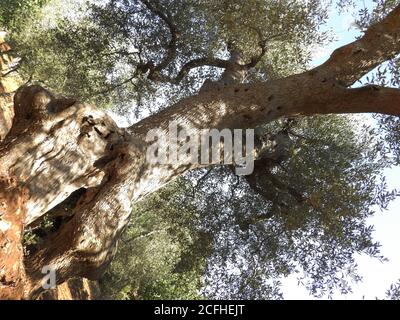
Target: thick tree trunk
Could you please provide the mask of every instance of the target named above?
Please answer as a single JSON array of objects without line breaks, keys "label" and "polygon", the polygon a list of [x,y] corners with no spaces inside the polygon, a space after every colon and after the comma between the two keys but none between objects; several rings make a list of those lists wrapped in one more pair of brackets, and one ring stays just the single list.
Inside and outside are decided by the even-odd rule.
[{"label": "thick tree trunk", "polygon": [[[25,272],[23,264],[23,256],[22,239],[25,216],[25,205],[27,198],[27,193],[26,189],[18,185],[18,178],[11,175],[6,172],[1,171],[0,176],[0,298],[17,298],[23,296],[25,287]],[[9,71],[9,65],[13,62],[13,58],[6,53],[11,49],[0,35],[0,143],[8,133],[11,127],[14,115],[13,102],[14,91],[20,86],[19,79],[14,76],[1,76]]]},{"label": "thick tree trunk", "polygon": [[[126,130],[119,129],[105,113],[92,106],[67,99],[55,97],[43,88],[37,86],[23,87],[16,93],[14,106],[15,115],[11,129],[0,147],[0,173],[2,186],[0,192],[1,215],[0,254],[0,298],[34,297],[41,292],[42,268],[46,266],[55,268],[57,283],[61,283],[72,277],[81,276],[96,280],[111,260],[119,237],[128,221],[131,210],[131,204],[141,199],[184,172],[200,165],[176,162],[168,165],[152,164],[146,161],[146,152],[148,144],[145,140],[147,132],[156,127],[167,133],[171,120],[191,133],[198,133],[205,128],[250,128],[287,116],[335,113],[376,112],[400,116],[400,90],[372,86],[359,89],[346,88],[372,68],[400,51],[400,6],[382,22],[374,26],[359,40],[335,51],[330,60],[321,66],[305,73],[274,81],[252,84],[232,84],[210,87],[196,95],[185,99],[161,112],[142,121]],[[21,240],[23,225],[32,224],[56,206],[68,209],[69,220],[54,234],[44,241],[37,250],[25,258],[25,272],[21,262],[22,253]],[[15,252],[17,264],[2,261],[8,252]],[[77,201],[70,199],[71,192],[83,189]]]},{"label": "thick tree trunk", "polygon": [[0,299],[9,298],[19,298],[25,295],[25,272],[23,264],[23,254],[22,241],[25,212],[25,204],[27,193],[23,188],[18,187],[16,179],[8,177],[0,176],[0,183],[0,252]]}]

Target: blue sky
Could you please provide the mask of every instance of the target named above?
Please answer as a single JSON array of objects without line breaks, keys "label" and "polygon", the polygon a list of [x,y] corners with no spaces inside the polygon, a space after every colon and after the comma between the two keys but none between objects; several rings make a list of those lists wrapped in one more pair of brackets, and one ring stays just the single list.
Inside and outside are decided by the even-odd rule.
[{"label": "blue sky", "polygon": [[[390,285],[400,279],[400,253],[398,246],[400,243],[400,233],[398,230],[400,226],[400,198],[392,202],[387,211],[382,212],[378,210],[375,215],[368,220],[369,224],[373,225],[375,229],[374,234],[374,239],[382,244],[381,252],[390,261],[382,263],[365,255],[357,256],[356,262],[359,268],[359,274],[363,277],[363,281],[353,286],[353,293],[347,295],[335,294],[332,299],[367,299],[384,298],[386,290],[390,287]],[[346,44],[353,41],[360,31],[353,27],[354,17],[360,8],[372,8],[373,2],[370,0],[363,1],[357,0],[357,6],[353,11],[344,13],[340,15],[336,12],[331,12],[326,28],[332,30],[335,35],[336,41],[327,46],[314,49],[314,54],[313,65],[319,65],[328,59],[333,50]],[[308,293],[305,288],[298,286],[296,276],[291,276],[283,281],[284,285],[283,291],[285,299],[314,299]],[[390,188],[400,188],[400,167],[387,170],[385,174]],[[369,118],[365,118],[367,122]]]}]

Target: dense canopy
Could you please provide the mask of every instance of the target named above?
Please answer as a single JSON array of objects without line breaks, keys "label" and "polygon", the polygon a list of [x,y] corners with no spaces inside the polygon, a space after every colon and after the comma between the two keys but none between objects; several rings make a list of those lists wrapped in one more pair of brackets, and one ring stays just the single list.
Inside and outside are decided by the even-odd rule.
[{"label": "dense canopy", "polygon": [[[361,279],[357,273],[356,254],[364,254],[384,260],[367,219],[378,210],[384,210],[399,193],[386,186],[384,170],[400,164],[400,121],[395,112],[378,109],[379,115],[345,115],[362,109],[337,111],[322,99],[311,100],[311,96],[320,94],[322,89],[315,87],[304,97],[292,98],[293,105],[310,102],[310,109],[256,121],[244,115],[243,128],[255,127],[256,147],[262,150],[251,175],[237,177],[232,165],[215,164],[207,167],[178,168],[147,194],[129,197],[132,209],[115,224],[115,246],[104,240],[115,254],[113,262],[99,263],[102,273],[98,276],[104,297],[120,299],[190,299],[213,298],[236,299],[281,299],[281,279],[297,273],[300,282],[316,297],[350,292],[352,285]],[[295,0],[203,1],[137,0],[71,1],[67,4],[57,0],[4,0],[0,5],[0,27],[4,29],[16,60],[7,76],[17,73],[27,85],[40,85],[57,94],[73,99],[69,106],[79,100],[95,104],[114,116],[118,115],[122,125],[132,125],[122,136],[133,135],[141,137],[142,119],[171,108],[174,103],[183,112],[193,110],[183,104],[211,86],[210,97],[235,85],[249,86],[272,83],[271,87],[279,91],[289,87],[282,83],[291,76],[311,72],[314,49],[331,43],[335,34],[324,25],[332,11],[340,13],[356,5],[350,0]],[[105,200],[110,193],[101,189],[111,180],[77,185],[78,178],[69,173],[62,176],[62,184],[70,181],[74,188],[68,195],[30,220],[24,229],[24,251],[28,271],[36,270],[34,264],[56,251],[46,249],[49,242],[66,236],[65,226],[78,225],[79,205],[89,203],[95,196]],[[356,68],[352,81],[348,75],[353,73],[339,68],[337,79],[325,77],[323,81],[344,88],[396,88],[400,87],[400,47],[397,51]],[[399,0],[374,1],[373,10],[361,10],[354,23],[361,34],[399,8]],[[115,152],[101,157],[96,153],[85,158],[106,171],[113,166],[100,167],[102,162],[116,160]],[[398,286],[394,284],[387,293],[387,297],[398,298]],[[321,101],[328,111],[311,109]],[[275,94],[269,94],[268,102],[281,99]],[[101,230],[102,241],[112,221]],[[92,198],[88,196],[90,188],[97,188]],[[87,276],[77,268],[74,276]],[[390,108],[399,110],[397,99]],[[110,135],[121,132],[113,127]],[[88,213],[89,222],[97,219]],[[332,57],[325,66],[336,61]]]}]

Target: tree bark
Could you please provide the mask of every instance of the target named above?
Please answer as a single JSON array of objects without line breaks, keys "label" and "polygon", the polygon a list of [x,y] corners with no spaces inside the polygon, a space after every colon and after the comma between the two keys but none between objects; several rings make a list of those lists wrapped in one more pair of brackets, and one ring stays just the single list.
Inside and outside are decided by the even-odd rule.
[{"label": "tree bark", "polygon": [[[23,255],[22,240],[25,215],[25,203],[27,199],[27,190],[18,184],[18,178],[6,173],[1,173],[0,176],[0,299],[5,298],[17,298],[24,295],[24,286],[25,272],[23,263]],[[20,84],[20,82],[18,78],[9,74],[9,66],[14,60],[8,53],[11,49],[0,35],[0,143],[5,137],[11,128],[12,122],[14,116],[13,101],[13,94]]]},{"label": "tree bark", "polygon": [[[282,79],[262,83],[217,85],[187,98],[153,116],[147,118],[125,130],[120,128],[103,112],[92,106],[72,100],[57,97],[39,86],[21,87],[14,98],[15,115],[11,130],[0,146],[0,173],[3,183],[0,195],[0,201],[4,207],[2,219],[9,225],[16,226],[14,233],[3,232],[0,241],[0,259],[5,256],[6,249],[1,247],[3,243],[11,243],[10,249],[19,253],[18,271],[12,273],[9,265],[1,265],[0,275],[13,276],[13,281],[0,278],[0,297],[18,298],[32,298],[41,292],[42,266],[52,266],[56,271],[57,284],[73,277],[79,276],[95,279],[102,273],[112,259],[119,238],[129,219],[132,204],[142,199],[184,172],[196,168],[199,164],[176,163],[165,165],[150,164],[146,160],[146,134],[150,129],[159,128],[167,133],[170,121],[175,121],[182,128],[194,133],[209,128],[221,129],[252,128],[284,116],[311,115],[318,114],[374,112],[400,116],[400,90],[375,86],[353,89],[347,88],[371,69],[400,52],[400,5],[382,21],[371,27],[362,38],[335,51],[326,63],[312,70]],[[25,260],[26,277],[21,262],[21,238],[23,226],[31,224],[57,206],[67,202],[72,192],[84,188],[84,192],[68,214],[70,218],[58,231],[43,242],[37,251],[27,256]],[[10,294],[11,283],[18,283],[19,289]]]}]

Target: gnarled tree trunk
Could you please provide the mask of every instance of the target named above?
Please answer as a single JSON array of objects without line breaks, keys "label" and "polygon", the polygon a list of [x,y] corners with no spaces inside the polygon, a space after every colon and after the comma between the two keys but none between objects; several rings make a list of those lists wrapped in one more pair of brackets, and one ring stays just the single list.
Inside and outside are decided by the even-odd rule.
[{"label": "gnarled tree trunk", "polygon": [[[129,219],[132,204],[159,188],[187,170],[194,169],[199,165],[176,162],[165,165],[149,163],[146,159],[146,134],[150,129],[159,128],[167,133],[170,121],[176,121],[180,127],[194,133],[206,128],[250,128],[287,116],[340,113],[376,112],[400,116],[400,90],[373,86],[356,89],[347,88],[353,83],[376,66],[400,52],[400,7],[398,7],[381,22],[371,27],[362,38],[335,51],[325,64],[304,73],[277,80],[252,84],[230,84],[210,87],[196,95],[185,99],[159,113],[144,120],[127,129],[119,129],[108,115],[92,106],[69,99],[57,97],[39,86],[21,87],[14,97],[15,114],[10,132],[0,146],[0,174],[2,183],[0,192],[2,232],[0,236],[0,296],[4,298],[32,298],[41,292],[42,268],[47,265],[56,271],[57,284],[73,277],[79,276],[95,279],[102,273],[112,259],[119,238]],[[59,229],[42,243],[37,251],[31,253],[25,259],[25,269],[21,263],[21,238],[23,226],[31,224],[50,212],[60,209],[67,210],[68,219]],[[7,252],[18,252],[15,266],[3,262]]]},{"label": "gnarled tree trunk", "polygon": [[[25,188],[19,185],[18,178],[0,170],[0,272],[0,298],[17,298],[23,296],[24,292],[24,275],[22,239],[25,216],[25,205],[27,198],[27,193]],[[11,128],[14,115],[13,102],[13,94],[20,84],[19,79],[13,75],[9,75],[4,77],[2,75],[8,73],[13,60],[11,56],[6,53],[11,49],[0,35],[0,138],[0,143],[5,137]]]}]

